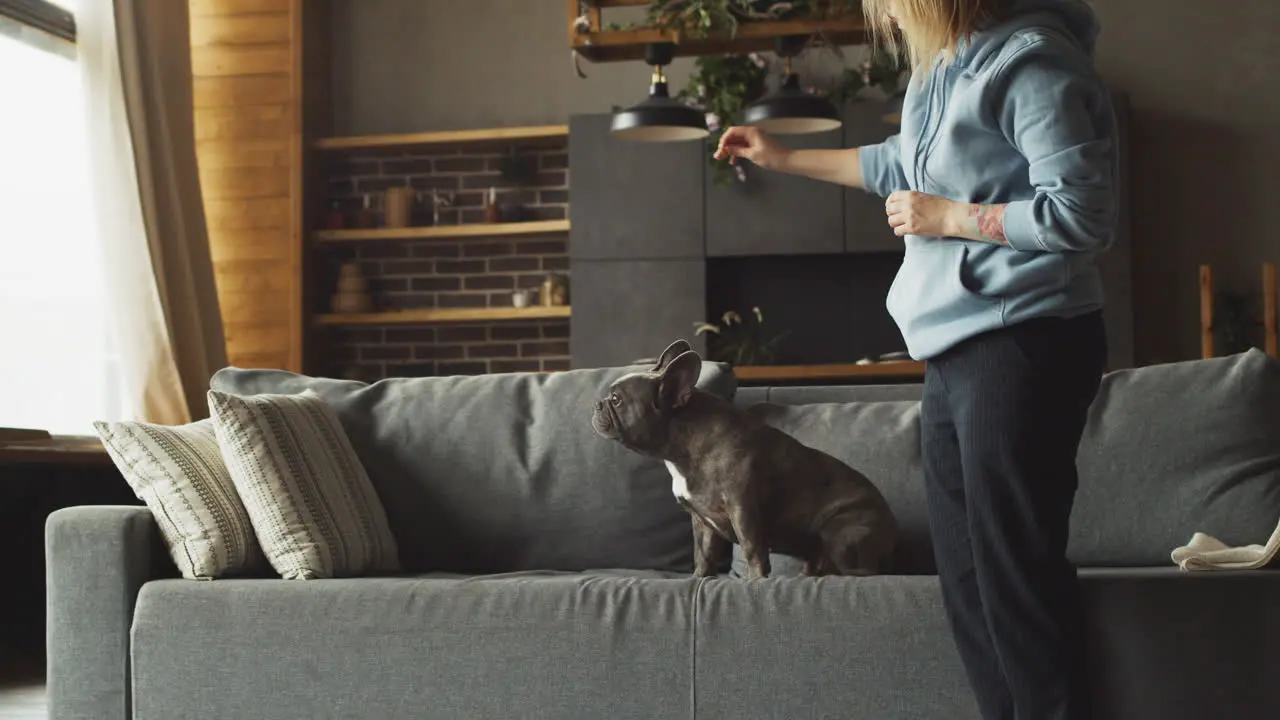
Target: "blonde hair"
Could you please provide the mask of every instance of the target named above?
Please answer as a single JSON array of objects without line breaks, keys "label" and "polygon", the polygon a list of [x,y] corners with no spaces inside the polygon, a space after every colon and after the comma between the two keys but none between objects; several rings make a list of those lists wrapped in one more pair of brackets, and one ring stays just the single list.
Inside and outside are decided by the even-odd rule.
[{"label": "blonde hair", "polygon": [[[952,60],[961,40],[993,19],[1009,5],[1009,0],[863,0],[862,4],[874,44],[887,49],[895,55],[903,50],[913,70],[941,59]],[[890,8],[896,10],[898,24],[901,30],[901,39],[890,17]]]}]

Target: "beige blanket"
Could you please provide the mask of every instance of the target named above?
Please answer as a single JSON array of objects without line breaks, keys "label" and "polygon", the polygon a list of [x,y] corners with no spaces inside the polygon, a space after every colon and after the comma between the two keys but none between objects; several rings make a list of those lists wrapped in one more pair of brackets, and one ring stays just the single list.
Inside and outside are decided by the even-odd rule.
[{"label": "beige blanket", "polygon": [[1201,533],[1195,533],[1187,545],[1174,549],[1171,555],[1173,561],[1184,571],[1235,570],[1259,569],[1267,565],[1280,553],[1280,526],[1279,524],[1265,545],[1253,545],[1232,547],[1211,536]]}]

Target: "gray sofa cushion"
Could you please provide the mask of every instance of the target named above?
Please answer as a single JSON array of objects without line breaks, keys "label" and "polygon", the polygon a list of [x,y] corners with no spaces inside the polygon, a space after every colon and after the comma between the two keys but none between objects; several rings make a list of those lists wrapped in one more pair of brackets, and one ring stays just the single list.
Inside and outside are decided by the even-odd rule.
[{"label": "gray sofa cushion", "polygon": [[1280,365],[1257,349],[1233,356],[1116,371],[1104,379],[1083,437],[1078,461],[1081,477],[1068,553],[1079,564],[1101,566],[1147,566],[1171,564],[1170,550],[1187,542],[1195,531],[1207,532],[1230,544],[1264,543],[1280,521]]},{"label": "gray sofa cushion", "polygon": [[918,401],[922,398],[923,383],[880,385],[793,386],[768,387],[768,401],[776,404],[795,405],[822,403],[880,402]]},{"label": "gray sofa cushion", "polygon": [[[316,392],[334,408],[384,505],[406,570],[487,573],[534,569],[577,570],[593,568],[626,568],[689,571],[693,565],[690,519],[672,498],[669,477],[660,462],[642,457],[594,434],[589,421],[592,404],[603,395],[611,382],[635,367],[581,370],[559,373],[387,379],[373,384],[304,376],[276,370],[222,369],[212,378],[212,389],[239,394]],[[732,401],[735,381],[725,366],[705,362],[699,386]]]},{"label": "gray sofa cushion", "polygon": [[977,708],[947,624],[936,577],[879,577],[864,579],[830,577],[818,579],[793,578],[752,581],[717,579],[705,583],[695,605],[696,660],[694,670],[696,717],[786,720],[797,717],[890,720],[979,720]]},{"label": "gray sofa cushion", "polygon": [[359,718],[445,720],[468,718],[614,718],[625,720],[689,717],[692,657],[691,608],[696,581],[650,573],[646,579],[593,572],[591,576],[538,574],[466,579],[367,578],[295,583],[283,580],[157,581],[143,586],[134,616],[131,653],[135,720],[172,720],[176,718]]},{"label": "gray sofa cushion", "polygon": [[[581,574],[527,573],[478,578],[441,577],[326,580],[302,584],[282,580],[152,581],[142,587],[132,622],[131,669],[135,720],[182,718],[621,718],[872,718],[876,720],[977,720],[978,716],[945,619],[936,577],[898,577],[695,581],[665,573],[628,571]],[[1265,622],[1280,598],[1280,571],[1187,574],[1168,567],[1155,569],[1086,569],[1081,571],[1096,717],[1130,720],[1189,720],[1274,717],[1280,704],[1275,623]]]},{"label": "gray sofa cushion", "polygon": [[[696,601],[695,699],[698,717],[764,720],[800,717],[890,720],[978,720],[979,716],[946,623],[936,577],[879,577],[875,578],[776,579],[759,582],[716,580],[705,583]],[[1087,619],[1087,647],[1096,718],[1132,720],[1191,720],[1278,717],[1280,686],[1273,680],[1280,667],[1274,653],[1277,624],[1268,620],[1280,595],[1280,571],[1188,574],[1166,567],[1130,569],[1083,569],[1080,574]]]}]

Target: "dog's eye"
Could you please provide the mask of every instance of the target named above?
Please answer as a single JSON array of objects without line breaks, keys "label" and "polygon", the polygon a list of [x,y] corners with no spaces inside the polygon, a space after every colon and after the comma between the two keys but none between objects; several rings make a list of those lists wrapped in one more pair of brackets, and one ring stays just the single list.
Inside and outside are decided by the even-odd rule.
[{"label": "dog's eye", "polygon": [[610,404],[616,407],[621,404],[621,398],[616,392],[610,394],[609,399]]}]

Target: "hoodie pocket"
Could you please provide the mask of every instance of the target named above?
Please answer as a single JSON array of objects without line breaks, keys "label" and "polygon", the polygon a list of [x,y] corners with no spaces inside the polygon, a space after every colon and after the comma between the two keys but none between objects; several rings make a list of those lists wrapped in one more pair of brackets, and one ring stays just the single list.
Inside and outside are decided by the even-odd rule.
[{"label": "hoodie pocket", "polygon": [[999,316],[1002,299],[978,293],[968,264],[969,250],[967,244],[961,241],[907,237],[903,262],[889,290],[886,307],[910,344],[914,336],[936,332],[949,336],[967,326],[992,326],[992,315]]}]

